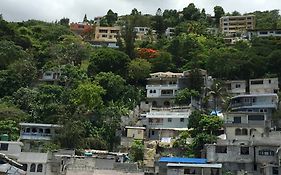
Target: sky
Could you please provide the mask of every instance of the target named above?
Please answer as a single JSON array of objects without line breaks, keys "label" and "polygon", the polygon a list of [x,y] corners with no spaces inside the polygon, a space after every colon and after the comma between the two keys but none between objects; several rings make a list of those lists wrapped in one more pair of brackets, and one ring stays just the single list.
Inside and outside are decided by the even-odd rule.
[{"label": "sky", "polygon": [[204,8],[208,14],[213,14],[213,7],[217,5],[222,6],[226,12],[232,12],[235,10],[241,13],[253,12],[258,10],[261,11],[277,9],[281,9],[281,0],[0,0],[0,14],[2,14],[4,19],[8,21],[25,21],[31,19],[41,20],[51,22],[58,20],[64,17],[69,18],[71,22],[78,22],[82,21],[85,14],[87,14],[88,19],[92,19],[97,16],[104,16],[110,8],[119,15],[130,14],[132,9],[136,8],[144,14],[155,14],[157,9],[161,8],[163,12],[166,9],[172,9],[181,10],[190,3],[194,3],[200,9]]}]

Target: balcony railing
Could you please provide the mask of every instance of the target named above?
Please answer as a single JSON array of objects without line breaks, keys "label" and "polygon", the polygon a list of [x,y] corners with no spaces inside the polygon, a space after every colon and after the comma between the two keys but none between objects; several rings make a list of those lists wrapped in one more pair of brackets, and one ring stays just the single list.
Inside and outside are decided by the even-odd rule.
[{"label": "balcony railing", "polygon": [[176,84],[166,84],[164,85],[146,85],[146,88],[155,88],[160,87],[167,88],[165,87],[170,88],[178,88],[178,85]]}]

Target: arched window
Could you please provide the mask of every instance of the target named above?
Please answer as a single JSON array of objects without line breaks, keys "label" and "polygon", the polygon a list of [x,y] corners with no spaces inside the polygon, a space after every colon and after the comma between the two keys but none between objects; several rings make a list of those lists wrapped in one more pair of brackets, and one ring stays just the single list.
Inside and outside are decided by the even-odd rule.
[{"label": "arched window", "polygon": [[37,132],[37,128],[32,128],[32,133],[36,133]]},{"label": "arched window", "polygon": [[251,128],[250,131],[250,135],[251,135],[256,131],[258,131],[254,128]]},{"label": "arched window", "polygon": [[45,133],[47,134],[50,134],[50,129],[45,129]]},{"label": "arched window", "polygon": [[26,132],[29,133],[30,132],[30,128],[26,128]]},{"label": "arched window", "polygon": [[43,168],[43,165],[42,164],[38,164],[37,167],[37,172],[42,172]]},{"label": "arched window", "polygon": [[235,131],[235,135],[241,135],[242,133],[241,134],[241,129],[240,128],[236,128]]},{"label": "arched window", "polygon": [[244,128],[242,130],[242,135],[248,135],[248,129]]},{"label": "arched window", "polygon": [[170,102],[169,101],[165,101],[164,104],[165,107],[169,107],[170,106]]},{"label": "arched window", "polygon": [[30,172],[35,172],[36,166],[33,162],[30,167]]},{"label": "arched window", "polygon": [[43,129],[41,128],[39,128],[39,133],[43,133]]},{"label": "arched window", "polygon": [[150,89],[149,93],[153,93],[152,89],[151,91]]},{"label": "arched window", "polygon": [[23,166],[22,170],[23,169],[25,171],[27,171],[27,164],[22,164]]}]

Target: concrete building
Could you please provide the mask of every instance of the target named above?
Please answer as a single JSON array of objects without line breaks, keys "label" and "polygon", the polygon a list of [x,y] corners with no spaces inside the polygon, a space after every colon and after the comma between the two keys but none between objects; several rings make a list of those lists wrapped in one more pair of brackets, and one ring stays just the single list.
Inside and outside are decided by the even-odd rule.
[{"label": "concrete building", "polygon": [[82,36],[86,34],[91,32],[93,30],[93,26],[90,24],[86,22],[82,22],[78,23],[71,23],[70,26],[70,30],[79,35]]},{"label": "concrete building", "polygon": [[147,94],[147,101],[154,107],[170,107],[172,104],[171,100],[175,97],[177,90],[179,90],[178,82],[179,78],[183,76],[183,73],[163,72],[159,72],[151,74],[150,73],[150,78],[147,79],[148,82],[146,86]]},{"label": "concrete building", "polygon": [[281,37],[281,29],[266,29],[262,30],[260,29],[256,29],[254,30],[247,30],[243,36],[244,37],[250,40],[254,37]]},{"label": "concrete building", "polygon": [[175,36],[175,28],[171,27],[168,27],[165,31],[165,36],[168,38],[173,38],[171,37]]},{"label": "concrete building", "polygon": [[143,119],[143,123],[146,127],[147,131],[147,137],[151,140],[160,140],[164,138],[170,138],[174,137],[178,135],[180,131],[188,130],[187,126],[188,124],[188,119],[191,113],[191,108],[187,106],[185,107],[180,107],[162,108],[152,108],[151,111],[145,114]]},{"label": "concrete building", "polygon": [[134,30],[136,34],[136,40],[140,40],[141,41],[146,39],[147,37],[148,32],[151,30],[149,27],[134,27]]},{"label": "concrete building", "polygon": [[228,80],[224,82],[224,84],[226,87],[227,93],[231,94],[232,95],[239,95],[246,94],[246,88],[247,84],[246,80]]},{"label": "concrete building", "polygon": [[42,143],[50,142],[56,135],[57,134],[57,130],[62,126],[58,125],[48,124],[28,123],[20,123],[21,130],[20,135],[20,139],[23,143],[24,145],[23,150],[26,151],[35,151],[39,152],[43,149],[42,147]]},{"label": "concrete building", "polygon": [[121,29],[122,28],[118,26],[108,27],[97,26],[95,27],[94,40],[92,41],[96,42],[100,42],[115,43],[117,42],[117,35],[120,34]]},{"label": "concrete building", "polygon": [[41,73],[39,77],[39,81],[47,82],[51,83],[55,83],[59,81],[60,81],[61,74],[61,70],[59,69],[53,69],[51,70],[45,71]]},{"label": "concrete building", "polygon": [[14,159],[18,159],[18,158],[20,155],[21,150],[23,146],[23,143],[22,142],[4,141],[0,141],[0,153],[4,154],[10,158]]},{"label": "concrete building", "polygon": [[247,30],[251,29],[255,29],[255,24],[256,24],[254,15],[245,15],[243,16],[224,16],[220,18],[220,28],[221,32],[227,36],[229,36],[234,37],[239,35],[240,34],[241,34]]},{"label": "concrete building", "polygon": [[207,153],[207,159],[209,163],[222,163],[224,169],[234,173],[238,175],[238,174],[242,174],[246,173],[250,175],[278,175],[280,171],[279,162],[277,154],[276,154],[280,145],[280,140],[273,139],[269,137],[264,137],[261,139],[252,139],[247,141],[231,140],[220,141],[216,144],[210,144],[206,145]]},{"label": "concrete building", "polygon": [[161,157],[158,162],[158,166],[157,169],[159,169],[158,175],[189,175],[193,174],[200,175],[208,175],[212,174],[217,175],[221,175],[222,173],[222,164],[213,164],[207,163],[207,159],[199,158],[195,158],[175,157]]},{"label": "concrete building", "polygon": [[250,94],[258,94],[263,93],[261,94],[268,93],[277,93],[279,91],[278,82],[278,78],[264,78],[262,79],[250,79],[249,82],[249,86]]}]

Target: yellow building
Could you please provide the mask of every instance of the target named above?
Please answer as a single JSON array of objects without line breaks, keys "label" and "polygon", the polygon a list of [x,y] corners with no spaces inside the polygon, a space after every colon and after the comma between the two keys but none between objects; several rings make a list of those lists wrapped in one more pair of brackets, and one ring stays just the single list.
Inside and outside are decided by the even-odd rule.
[{"label": "yellow building", "polygon": [[117,36],[119,32],[120,34],[121,28],[122,27],[118,26],[108,27],[96,26],[95,28],[94,41],[97,42],[111,42],[116,43],[117,41]]},{"label": "yellow building", "polygon": [[244,32],[247,30],[251,30],[255,29],[255,24],[256,24],[254,15],[246,15],[244,16],[224,16],[220,18],[220,28],[221,32],[227,36],[237,36],[237,34]]},{"label": "yellow building", "polygon": [[139,140],[143,140],[144,138],[145,127],[138,127],[126,126],[127,133],[127,137],[130,138],[138,139]]}]

